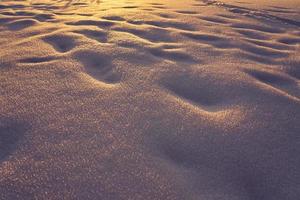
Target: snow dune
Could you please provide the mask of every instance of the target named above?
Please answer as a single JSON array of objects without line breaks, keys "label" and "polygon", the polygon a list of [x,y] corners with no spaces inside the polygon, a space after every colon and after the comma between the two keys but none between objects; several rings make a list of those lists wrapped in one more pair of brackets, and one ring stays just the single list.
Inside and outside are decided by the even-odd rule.
[{"label": "snow dune", "polygon": [[279,1],[187,0],[180,1],[164,0],[101,0],[97,1],[31,0],[0,1],[0,199],[152,199],[221,200],[297,200],[300,195],[300,36],[300,2],[296,0]]}]

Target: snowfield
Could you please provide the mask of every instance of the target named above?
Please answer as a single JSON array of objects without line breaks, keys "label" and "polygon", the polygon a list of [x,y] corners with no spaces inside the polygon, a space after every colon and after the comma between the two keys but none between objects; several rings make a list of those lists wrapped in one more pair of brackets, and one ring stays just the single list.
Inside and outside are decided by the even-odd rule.
[{"label": "snowfield", "polygon": [[17,0],[13,1],[1,0],[0,5],[0,200],[29,199],[170,200],[297,200],[300,196],[300,0],[245,0],[241,1],[227,0],[96,0],[92,1],[76,0]]}]

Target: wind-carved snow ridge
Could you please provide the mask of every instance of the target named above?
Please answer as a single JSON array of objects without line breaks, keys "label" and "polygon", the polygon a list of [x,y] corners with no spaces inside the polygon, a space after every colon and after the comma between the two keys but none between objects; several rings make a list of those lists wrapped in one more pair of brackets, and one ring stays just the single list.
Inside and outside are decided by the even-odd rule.
[{"label": "wind-carved snow ridge", "polygon": [[286,24],[297,26],[299,27],[300,25],[300,21],[293,20],[269,14],[264,10],[263,12],[259,10],[255,9],[252,9],[234,5],[228,4],[221,2],[213,0],[203,0],[201,1],[207,5],[211,5],[221,7],[233,13],[241,14],[245,16],[259,19],[274,20],[279,21]]}]

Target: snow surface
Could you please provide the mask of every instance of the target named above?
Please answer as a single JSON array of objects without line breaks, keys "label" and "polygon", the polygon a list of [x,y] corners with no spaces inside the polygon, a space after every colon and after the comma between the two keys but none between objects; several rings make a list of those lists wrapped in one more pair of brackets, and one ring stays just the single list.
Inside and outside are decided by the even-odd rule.
[{"label": "snow surface", "polygon": [[0,199],[71,199],[134,200],[297,200],[300,196],[300,0],[236,1],[230,0],[97,0],[93,1],[39,0],[23,0],[13,1],[1,0],[0,5]]}]

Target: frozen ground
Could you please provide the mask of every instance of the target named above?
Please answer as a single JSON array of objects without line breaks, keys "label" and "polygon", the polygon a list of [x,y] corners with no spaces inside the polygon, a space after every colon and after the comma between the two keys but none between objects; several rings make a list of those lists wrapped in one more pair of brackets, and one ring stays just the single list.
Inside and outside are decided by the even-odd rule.
[{"label": "frozen ground", "polygon": [[300,195],[300,0],[211,1],[207,0],[138,0],[52,1],[32,0],[2,1],[0,3],[0,199],[51,199],[156,200],[298,200]]}]

